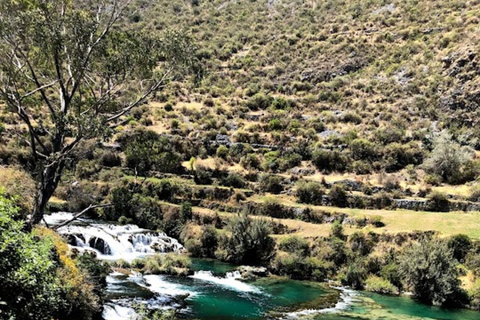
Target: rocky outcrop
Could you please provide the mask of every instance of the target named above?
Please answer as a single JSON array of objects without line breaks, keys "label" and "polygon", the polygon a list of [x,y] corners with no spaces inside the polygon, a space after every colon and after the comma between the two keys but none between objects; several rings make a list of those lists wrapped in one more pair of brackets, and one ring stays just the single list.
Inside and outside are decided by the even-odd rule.
[{"label": "rocky outcrop", "polygon": [[260,277],[265,277],[269,276],[269,272],[268,272],[267,268],[263,267],[245,266],[241,266],[236,269],[240,272],[240,273],[243,279],[254,279]]}]

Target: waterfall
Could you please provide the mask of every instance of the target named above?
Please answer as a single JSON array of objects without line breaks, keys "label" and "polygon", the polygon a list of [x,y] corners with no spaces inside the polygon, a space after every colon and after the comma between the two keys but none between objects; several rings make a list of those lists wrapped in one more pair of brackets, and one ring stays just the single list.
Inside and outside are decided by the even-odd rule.
[{"label": "waterfall", "polygon": [[256,293],[261,293],[261,291],[256,287],[243,282],[238,280],[241,279],[241,275],[238,271],[228,272],[224,278],[216,276],[210,271],[198,271],[194,273],[194,274],[191,278],[203,281],[214,283],[214,284],[226,287],[226,288],[241,292]]},{"label": "waterfall", "polygon": [[72,225],[59,228],[58,232],[66,237],[70,245],[80,250],[88,250],[95,251],[100,259],[123,259],[128,261],[140,257],[157,252],[165,253],[168,252],[179,252],[183,250],[183,246],[175,239],[169,237],[164,234],[140,228],[135,225],[127,225],[123,226],[110,224],[94,224],[87,226]]}]

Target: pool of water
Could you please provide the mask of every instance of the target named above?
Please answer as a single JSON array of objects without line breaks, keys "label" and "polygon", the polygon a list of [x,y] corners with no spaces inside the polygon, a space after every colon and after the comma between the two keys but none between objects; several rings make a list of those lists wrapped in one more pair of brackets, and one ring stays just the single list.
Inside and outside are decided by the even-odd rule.
[{"label": "pool of water", "polygon": [[[325,284],[291,280],[283,278],[264,278],[249,282],[240,281],[239,274],[234,272],[236,266],[213,260],[194,259],[192,267],[195,271],[194,275],[187,278],[158,275],[142,276],[138,274],[130,275],[114,274],[109,277],[108,297],[114,301],[122,301],[121,298],[134,298],[138,301],[144,300],[150,307],[166,308],[173,306],[181,308],[180,316],[185,319],[237,320],[244,319],[260,320],[265,319],[299,319],[332,320],[362,319],[381,320],[480,320],[480,313],[467,310],[448,310],[419,303],[408,297],[396,297],[329,287]],[[127,310],[124,303],[118,311],[131,316],[131,311]],[[175,297],[188,297],[180,305]],[[109,319],[129,319],[118,315],[107,318]]]}]

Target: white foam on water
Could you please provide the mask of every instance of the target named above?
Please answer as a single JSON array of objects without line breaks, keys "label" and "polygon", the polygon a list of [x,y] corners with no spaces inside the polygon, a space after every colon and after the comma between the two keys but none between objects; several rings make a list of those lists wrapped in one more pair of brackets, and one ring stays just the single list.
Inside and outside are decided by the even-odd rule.
[{"label": "white foam on water", "polygon": [[185,248],[175,239],[167,236],[163,233],[159,233],[140,228],[135,225],[127,225],[123,226],[107,224],[93,224],[88,226],[66,226],[58,229],[59,233],[70,237],[70,244],[80,250],[86,250],[95,251],[99,259],[106,259],[110,260],[121,259],[128,261],[151,254],[158,252],[180,252]]},{"label": "white foam on water", "polygon": [[139,315],[137,314],[133,308],[110,303],[104,305],[104,310],[102,316],[104,320],[137,320],[139,319]]},{"label": "white foam on water", "polygon": [[187,287],[180,284],[168,281],[165,276],[159,275],[146,275],[142,277],[148,285],[146,288],[155,293],[162,295],[176,296],[187,295],[192,296],[196,294],[195,292],[188,289]]},{"label": "white foam on water", "polygon": [[72,219],[73,218],[73,214],[68,212],[55,212],[57,213],[53,213],[46,215],[43,217],[45,221],[48,225],[57,225],[64,222]]},{"label": "white foam on water", "polygon": [[228,272],[224,278],[215,276],[213,274],[211,271],[197,271],[190,277],[194,279],[210,282],[236,291],[242,292],[257,293],[261,293],[260,289],[252,285],[250,285],[238,280],[242,278],[238,271]]},{"label": "white foam on water", "polygon": [[348,310],[352,304],[356,301],[355,297],[358,293],[353,290],[341,287],[335,287],[333,288],[341,291],[339,300],[334,307],[321,309],[307,309],[288,313],[285,315],[285,319],[296,319],[300,317],[305,316],[317,314],[332,313]]}]

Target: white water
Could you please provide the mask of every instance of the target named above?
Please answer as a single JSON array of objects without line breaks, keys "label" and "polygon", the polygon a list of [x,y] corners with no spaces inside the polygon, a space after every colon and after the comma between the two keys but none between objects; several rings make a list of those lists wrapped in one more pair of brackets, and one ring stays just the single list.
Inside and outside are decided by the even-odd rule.
[{"label": "white water", "polygon": [[358,293],[353,290],[341,287],[335,287],[333,288],[341,291],[339,300],[334,307],[321,309],[309,309],[303,310],[287,313],[285,319],[297,319],[303,316],[315,315],[318,314],[331,313],[348,310],[351,306],[356,300],[355,297]]},{"label": "white water", "polygon": [[119,305],[111,303],[112,304],[108,304],[104,305],[104,310],[102,316],[104,320],[136,320],[139,318],[138,315],[133,308]]},{"label": "white water", "polygon": [[241,277],[240,273],[238,271],[230,272],[226,274],[225,278],[214,276],[211,271],[198,271],[194,273],[194,274],[191,278],[209,282],[222,286],[226,287],[233,290],[241,292],[260,293],[262,292],[256,287],[240,281]]},{"label": "white water", "polygon": [[142,277],[148,285],[147,288],[154,293],[158,293],[162,295],[175,296],[187,295],[191,297],[197,293],[192,291],[186,286],[180,284],[167,281],[165,276],[159,275],[146,275]]},{"label": "white water", "polygon": [[44,215],[44,220],[49,226],[52,225],[57,225],[64,222],[72,219],[73,218],[73,214],[68,212],[55,212],[57,213],[52,213],[48,215]]},{"label": "white water", "polygon": [[95,251],[100,259],[121,259],[130,261],[136,258],[157,252],[178,252],[183,250],[183,246],[175,239],[169,237],[162,233],[158,233],[143,229],[135,225],[127,225],[123,226],[106,224],[93,224],[88,226],[68,226],[59,228],[58,232],[69,237],[69,243],[78,249]]}]

